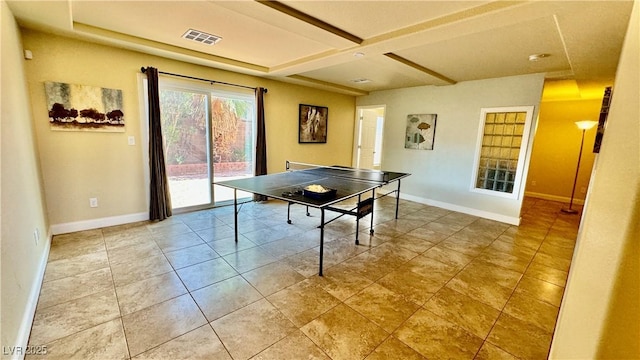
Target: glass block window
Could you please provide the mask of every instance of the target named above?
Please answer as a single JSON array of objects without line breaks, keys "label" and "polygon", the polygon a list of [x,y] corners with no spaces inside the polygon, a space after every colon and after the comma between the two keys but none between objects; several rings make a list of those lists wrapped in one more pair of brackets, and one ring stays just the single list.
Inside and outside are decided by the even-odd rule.
[{"label": "glass block window", "polygon": [[533,107],[514,107],[512,108],[502,108],[482,109],[479,136],[479,147],[476,162],[473,188],[485,191],[489,191],[515,197],[518,192],[522,170],[522,164],[527,145]]}]

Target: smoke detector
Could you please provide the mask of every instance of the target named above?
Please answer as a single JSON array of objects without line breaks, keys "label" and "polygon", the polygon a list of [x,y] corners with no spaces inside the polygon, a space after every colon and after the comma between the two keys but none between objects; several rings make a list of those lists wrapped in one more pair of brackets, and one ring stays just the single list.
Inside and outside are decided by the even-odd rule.
[{"label": "smoke detector", "polygon": [[201,43],[207,45],[213,45],[220,41],[222,38],[218,36],[193,29],[190,29],[182,35],[183,38]]},{"label": "smoke detector", "polygon": [[357,78],[359,79],[354,79],[350,81],[357,84],[362,84],[371,82],[371,80],[370,79],[362,78]]}]

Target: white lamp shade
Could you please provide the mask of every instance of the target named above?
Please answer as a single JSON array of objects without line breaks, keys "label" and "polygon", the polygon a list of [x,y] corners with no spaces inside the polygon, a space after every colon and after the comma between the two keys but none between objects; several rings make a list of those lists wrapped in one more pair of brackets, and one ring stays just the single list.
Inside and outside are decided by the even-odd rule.
[{"label": "white lamp shade", "polygon": [[588,130],[592,128],[599,123],[597,121],[583,120],[584,121],[579,121],[575,122],[576,125],[579,129],[584,130]]}]

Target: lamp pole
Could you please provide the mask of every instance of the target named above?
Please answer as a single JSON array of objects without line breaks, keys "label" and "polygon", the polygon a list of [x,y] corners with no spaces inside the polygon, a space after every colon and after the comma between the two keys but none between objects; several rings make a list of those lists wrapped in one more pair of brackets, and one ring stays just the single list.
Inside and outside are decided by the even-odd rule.
[{"label": "lamp pole", "polygon": [[580,165],[583,148],[585,134],[586,130],[587,130],[595,126],[598,123],[595,121],[590,121],[579,121],[575,123],[582,132],[581,142],[580,147],[577,165],[571,196],[570,202],[569,204],[569,208],[565,209],[561,209],[562,212],[569,214],[576,214],[579,212],[572,208],[575,192],[576,187],[578,178]]}]

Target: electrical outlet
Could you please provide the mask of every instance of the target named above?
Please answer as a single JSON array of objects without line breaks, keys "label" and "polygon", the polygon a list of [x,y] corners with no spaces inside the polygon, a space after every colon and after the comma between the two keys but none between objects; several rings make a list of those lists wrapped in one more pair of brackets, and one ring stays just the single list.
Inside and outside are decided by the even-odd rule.
[{"label": "electrical outlet", "polygon": [[89,201],[90,207],[94,208],[98,207],[98,199],[96,198],[90,198]]},{"label": "electrical outlet", "polygon": [[586,194],[586,187],[581,187],[580,190],[580,192],[584,194],[585,192]]},{"label": "electrical outlet", "polygon": [[39,231],[36,227],[36,229],[34,229],[33,238],[34,236],[35,245],[38,246],[39,242],[39,238],[40,236]]},{"label": "electrical outlet", "polygon": [[536,186],[537,185],[537,181],[536,180],[532,180],[531,183],[532,186]]},{"label": "electrical outlet", "polygon": [[135,145],[135,137],[133,136],[128,136],[128,145],[132,146]]}]

